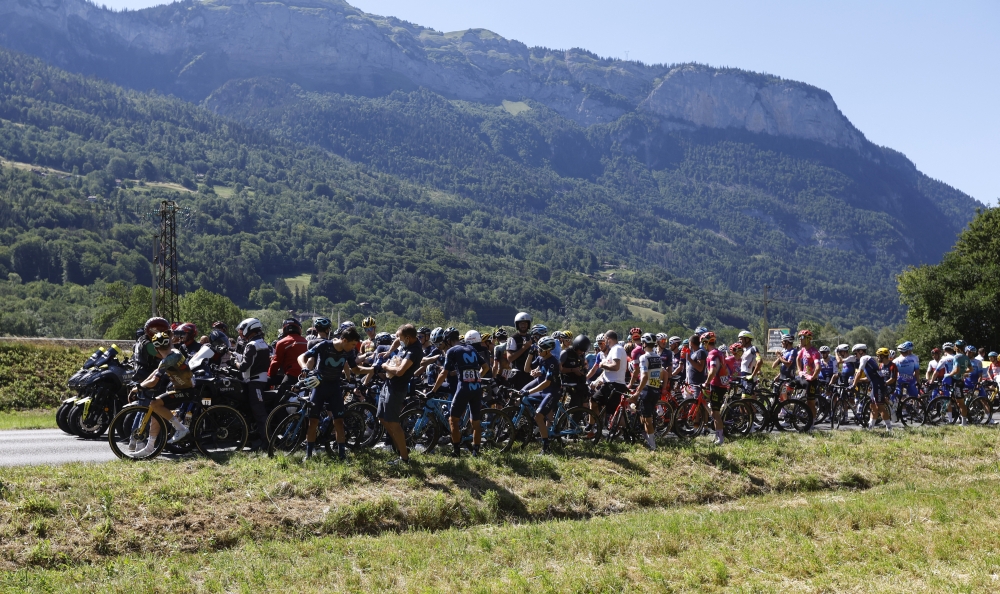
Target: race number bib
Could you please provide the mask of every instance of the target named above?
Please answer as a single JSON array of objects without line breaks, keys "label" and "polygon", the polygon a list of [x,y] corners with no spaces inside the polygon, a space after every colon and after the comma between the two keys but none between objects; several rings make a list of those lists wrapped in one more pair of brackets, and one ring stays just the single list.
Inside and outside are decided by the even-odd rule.
[{"label": "race number bib", "polygon": [[480,383],[480,378],[479,371],[474,369],[467,369],[461,371],[461,381],[464,383]]},{"label": "race number bib", "polygon": [[649,370],[648,386],[654,388],[659,388],[662,386],[661,373],[660,369]]}]

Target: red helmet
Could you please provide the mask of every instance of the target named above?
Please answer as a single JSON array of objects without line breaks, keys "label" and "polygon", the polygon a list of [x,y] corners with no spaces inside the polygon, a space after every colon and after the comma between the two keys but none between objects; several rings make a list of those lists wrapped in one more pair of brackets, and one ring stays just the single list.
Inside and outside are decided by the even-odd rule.
[{"label": "red helmet", "polygon": [[184,334],[189,338],[193,339],[197,331],[195,324],[191,323],[183,323],[178,326],[175,331],[177,333]]},{"label": "red helmet", "polygon": [[716,336],[714,332],[708,331],[710,332],[706,332],[700,336],[700,340],[703,344],[717,341],[716,340]]},{"label": "red helmet", "polygon": [[170,324],[163,317],[152,317],[145,322],[144,331],[147,337],[151,338],[156,334],[160,332],[169,332],[171,329]]},{"label": "red helmet", "polygon": [[740,342],[736,342],[732,344],[729,346],[731,352],[735,352],[737,350],[743,350],[743,346]]},{"label": "red helmet", "polygon": [[936,347],[931,350],[931,354],[941,354],[942,352],[940,348],[939,348]]},{"label": "red helmet", "polygon": [[802,330],[798,332],[798,337],[805,337],[812,338],[813,334],[811,330],[807,329]]}]

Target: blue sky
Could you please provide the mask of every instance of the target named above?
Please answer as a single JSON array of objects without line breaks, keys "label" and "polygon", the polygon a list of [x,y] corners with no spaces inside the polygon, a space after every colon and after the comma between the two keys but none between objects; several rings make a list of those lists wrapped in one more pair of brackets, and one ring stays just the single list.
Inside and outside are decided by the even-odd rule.
[{"label": "blue sky", "polygon": [[[840,109],[871,141],[904,152],[923,172],[994,206],[1000,196],[1000,0],[974,0],[953,2],[899,1],[685,1],[511,0],[484,2],[480,0],[348,0],[366,12],[397,17],[443,31],[484,28],[525,43],[558,49],[582,47],[603,56],[634,59],[649,63],[697,62],[742,68],[806,82],[830,91]],[[164,3],[146,0],[103,0],[108,6],[136,8]]]}]

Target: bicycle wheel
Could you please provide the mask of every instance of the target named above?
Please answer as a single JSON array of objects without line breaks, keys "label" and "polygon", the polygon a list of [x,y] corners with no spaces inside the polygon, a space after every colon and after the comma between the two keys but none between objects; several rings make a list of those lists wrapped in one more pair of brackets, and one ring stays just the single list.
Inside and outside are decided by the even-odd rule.
[{"label": "bicycle wheel", "polygon": [[672,431],[676,410],[675,405],[669,401],[661,400],[657,402],[654,412],[654,433],[657,437],[662,438]]},{"label": "bicycle wheel", "polygon": [[412,452],[419,453],[432,453],[438,444],[441,433],[439,425],[435,419],[425,416],[422,410],[411,410],[402,414],[400,421],[405,436],[408,449]]},{"label": "bicycle wheel", "polygon": [[932,425],[937,425],[946,421],[949,410],[953,405],[951,398],[946,396],[938,396],[929,403],[926,409],[925,418],[925,422]]},{"label": "bicycle wheel", "polygon": [[968,405],[968,421],[972,424],[988,424],[992,417],[992,409],[987,398],[980,396],[973,399]]},{"label": "bicycle wheel", "polygon": [[749,404],[741,400],[737,400],[731,402],[725,406],[721,412],[724,428],[724,435],[728,437],[744,437],[748,435],[753,431],[755,415],[753,407]]},{"label": "bicycle wheel", "polygon": [[753,416],[753,427],[752,431],[757,432],[759,431],[770,430],[768,423],[768,412],[764,404],[754,398],[744,398],[740,400],[752,408]]},{"label": "bicycle wheel", "polygon": [[810,408],[804,401],[796,399],[788,399],[777,404],[772,410],[772,424],[780,431],[790,431],[805,432],[812,428],[814,418]]},{"label": "bicycle wheel", "polygon": [[816,403],[816,415],[814,420],[814,424],[819,424],[827,421],[831,413],[831,400],[826,393],[819,393],[815,401]]},{"label": "bicycle wheel", "polygon": [[299,411],[288,416],[278,424],[270,438],[268,446],[268,455],[272,456],[277,452],[291,455],[305,444],[306,437],[309,423],[309,419]]},{"label": "bicycle wheel", "polygon": [[700,434],[706,425],[708,416],[704,406],[695,398],[688,398],[680,403],[676,412],[673,427],[674,431],[680,438],[687,439],[693,438]]},{"label": "bicycle wheel", "polygon": [[226,405],[217,405],[206,408],[193,424],[192,432],[195,445],[202,454],[212,459],[221,459],[242,451],[246,444],[249,436],[249,429],[247,423],[242,414],[233,407]]},{"label": "bicycle wheel", "polygon": [[[150,460],[160,454],[168,438],[167,424],[157,414],[151,414],[149,420],[144,427],[134,429],[136,418],[142,419],[146,414],[149,407],[143,406],[132,406],[123,408],[112,420],[111,429],[108,433],[110,446],[113,452],[118,458],[134,460]],[[153,447],[149,450],[144,449],[153,439]],[[134,447],[129,449],[134,437],[135,442]]]},{"label": "bicycle wheel", "polygon": [[482,429],[481,448],[484,450],[493,450],[506,451],[513,437],[513,428],[510,420],[501,410],[490,408],[482,410],[482,418],[481,423]]},{"label": "bicycle wheel", "polygon": [[911,426],[917,427],[924,424],[926,417],[926,410],[922,401],[916,397],[908,397],[902,401],[897,409],[897,419],[904,427]]},{"label": "bicycle wheel", "polygon": [[344,422],[347,433],[347,445],[353,450],[372,447],[383,438],[383,428],[376,416],[377,410],[375,406],[367,402],[357,402],[348,406],[348,412],[355,411],[356,415],[345,416]]}]

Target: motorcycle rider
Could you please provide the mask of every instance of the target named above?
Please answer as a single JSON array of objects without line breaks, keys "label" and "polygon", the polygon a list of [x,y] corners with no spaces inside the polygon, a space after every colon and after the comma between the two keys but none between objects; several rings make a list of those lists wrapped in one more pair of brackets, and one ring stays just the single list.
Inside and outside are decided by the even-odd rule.
[{"label": "motorcycle rider", "polygon": [[282,332],[285,336],[277,342],[268,369],[268,386],[279,382],[278,393],[279,400],[296,382],[302,370],[297,361],[298,356],[308,350],[308,343],[301,333],[301,324],[296,318],[288,318],[282,324]]},{"label": "motorcycle rider", "polygon": [[253,444],[253,449],[258,449],[268,442],[266,427],[267,413],[264,406],[263,391],[267,389],[268,369],[270,362],[270,348],[265,341],[261,322],[256,318],[247,318],[241,322],[245,343],[243,353],[237,355],[237,362],[238,368],[247,384],[248,396],[248,401],[256,422],[258,432],[261,442]]}]

